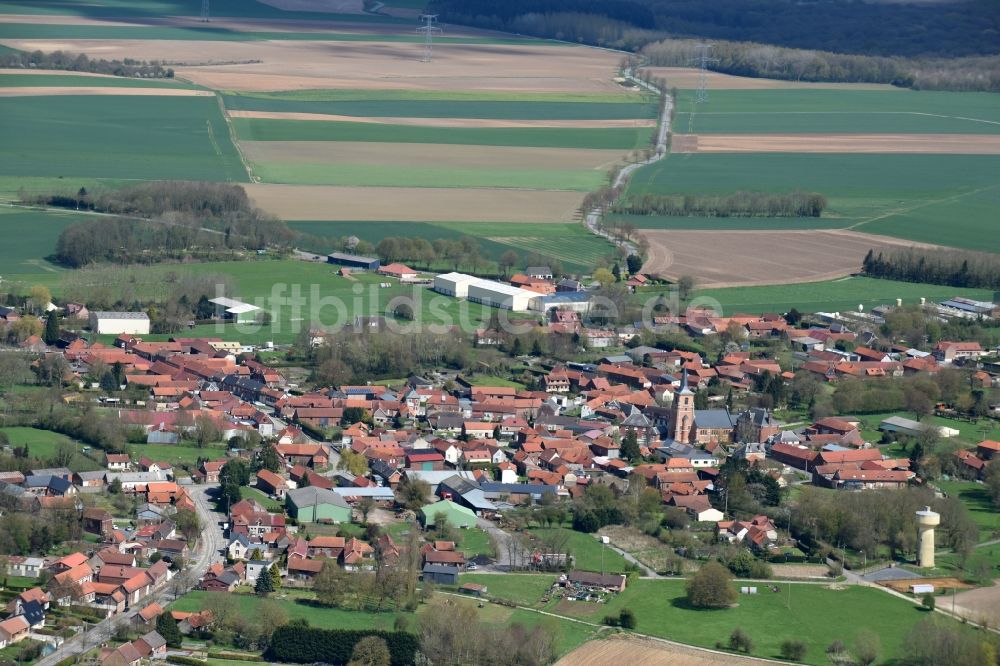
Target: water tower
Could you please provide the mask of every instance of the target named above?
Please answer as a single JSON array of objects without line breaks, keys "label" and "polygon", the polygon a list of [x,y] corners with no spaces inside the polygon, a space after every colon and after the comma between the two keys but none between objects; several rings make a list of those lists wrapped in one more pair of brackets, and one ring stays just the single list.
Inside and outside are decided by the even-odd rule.
[{"label": "water tower", "polygon": [[919,534],[919,559],[918,563],[921,568],[933,568],[935,565],[935,553],[934,530],[940,523],[940,515],[931,510],[929,506],[924,509],[916,512]]}]

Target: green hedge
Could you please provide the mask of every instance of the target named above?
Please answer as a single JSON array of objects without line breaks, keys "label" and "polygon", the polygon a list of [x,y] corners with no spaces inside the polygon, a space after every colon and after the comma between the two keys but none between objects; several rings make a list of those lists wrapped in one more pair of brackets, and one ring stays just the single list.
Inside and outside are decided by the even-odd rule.
[{"label": "green hedge", "polygon": [[220,652],[215,652],[209,651],[206,655],[210,658],[221,659],[235,661],[260,662],[264,661],[263,657],[256,655],[238,653]]},{"label": "green hedge", "polygon": [[186,666],[206,666],[209,662],[193,658],[176,655],[167,655],[166,661],[170,663],[180,664]]},{"label": "green hedge", "polygon": [[321,629],[291,625],[285,625],[277,629],[272,636],[270,647],[265,655],[267,659],[279,662],[345,664],[350,661],[353,649],[356,643],[367,636],[376,636],[385,640],[389,648],[392,666],[407,666],[413,663],[419,647],[419,641],[415,635],[405,632],[393,632],[374,630],[353,630]]}]

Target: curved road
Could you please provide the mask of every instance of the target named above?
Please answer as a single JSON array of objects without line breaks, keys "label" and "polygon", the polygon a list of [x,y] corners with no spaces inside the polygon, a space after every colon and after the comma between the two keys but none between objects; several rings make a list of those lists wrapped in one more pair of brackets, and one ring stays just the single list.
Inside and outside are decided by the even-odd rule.
[{"label": "curved road", "polygon": [[[222,561],[221,551],[226,546],[220,522],[224,517],[212,509],[207,493],[218,485],[185,486],[195,503],[196,510],[202,525],[202,533],[193,551],[193,558],[181,573],[161,589],[141,601],[143,607],[153,602],[165,604],[181,596],[195,586],[210,566],[217,561]],[[104,620],[92,626],[86,631],[69,639],[53,653],[38,660],[35,666],[54,666],[61,660],[87,652],[111,639],[118,625],[131,620],[139,611],[140,607],[134,607],[123,613]]]},{"label": "curved road", "polygon": [[[626,165],[619,172],[612,186],[617,188],[623,185],[634,171],[644,166],[652,164],[664,158],[667,153],[667,140],[670,130],[670,118],[673,105],[673,98],[658,88],[635,77],[631,70],[625,70],[624,77],[632,81],[637,85],[657,94],[665,95],[665,103],[658,127],[654,154],[646,160]],[[613,238],[610,233],[602,231],[597,227],[604,211],[601,207],[597,207],[587,213],[585,217],[585,224],[592,233],[606,238],[617,245],[624,247],[629,254],[638,254],[638,248],[631,242],[626,240]]]}]

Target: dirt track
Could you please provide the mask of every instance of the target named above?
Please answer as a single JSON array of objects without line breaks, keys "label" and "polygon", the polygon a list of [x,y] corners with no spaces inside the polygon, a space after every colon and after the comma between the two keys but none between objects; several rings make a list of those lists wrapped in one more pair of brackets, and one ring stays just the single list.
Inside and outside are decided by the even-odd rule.
[{"label": "dirt track", "polygon": [[584,120],[530,120],[508,119],[458,118],[371,117],[293,112],[277,112],[233,110],[227,112],[232,117],[316,121],[336,121],[428,127],[477,128],[617,128],[654,127],[657,123],[652,119],[606,119]]},{"label": "dirt track", "polygon": [[773,152],[796,153],[856,153],[958,154],[1000,155],[1000,135],[924,134],[761,134],[748,135],[703,134],[699,135],[678,135],[674,137],[673,153],[754,153]]},{"label": "dirt track", "polygon": [[249,159],[256,162],[377,165],[392,164],[398,166],[423,167],[430,165],[443,165],[451,168],[506,169],[581,169],[590,168],[604,170],[621,160],[622,152],[615,150],[564,149],[525,147],[461,145],[457,144],[399,144],[370,142],[244,141],[240,144]]},{"label": "dirt track", "polygon": [[734,655],[720,654],[675,644],[634,637],[614,637],[606,639],[595,640],[585,643],[556,662],[556,666],[606,666],[610,664],[619,664],[623,666],[658,666],[666,664],[673,666],[750,666],[756,664],[767,664],[772,662]]},{"label": "dirt track", "polygon": [[[707,72],[709,89],[730,89],[735,90],[792,88],[803,89],[879,90],[901,90],[890,85],[876,84],[816,83],[811,82],[791,81],[734,76],[715,72]],[[642,70],[655,76],[666,79],[668,85],[683,89],[693,89],[699,87],[699,69],[672,67],[649,67]]]},{"label": "dirt track", "polygon": [[303,186],[271,184],[252,184],[243,186],[258,207],[287,220],[314,220],[381,221],[385,220],[499,222],[571,222],[582,201],[583,192],[472,188],[460,189],[374,187]]},{"label": "dirt track", "polygon": [[642,271],[674,279],[686,275],[696,277],[699,286],[707,288],[795,283],[836,279],[860,270],[864,256],[871,248],[909,246],[935,247],[887,237],[842,230],[753,231],[642,230],[642,234],[650,241],[649,256]]}]

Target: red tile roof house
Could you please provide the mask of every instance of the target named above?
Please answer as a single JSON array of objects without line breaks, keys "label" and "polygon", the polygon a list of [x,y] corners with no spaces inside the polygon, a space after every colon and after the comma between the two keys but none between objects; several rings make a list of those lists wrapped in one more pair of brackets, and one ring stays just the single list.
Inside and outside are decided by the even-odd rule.
[{"label": "red tile roof house", "polygon": [[402,280],[410,280],[414,279],[418,276],[418,272],[401,263],[393,263],[380,267],[375,273],[392,277]]},{"label": "red tile roof house", "polygon": [[0,649],[3,649],[28,637],[30,627],[28,622],[23,616],[19,615],[4,621],[0,623]]},{"label": "red tile roof house", "polygon": [[933,353],[938,360],[944,362],[949,363],[959,359],[971,358],[976,359],[986,354],[979,342],[960,342],[940,341],[935,347]]},{"label": "red tile roof house", "polygon": [[284,498],[287,490],[287,486],[284,478],[269,470],[263,469],[257,472],[257,487],[264,492],[279,499]]}]

